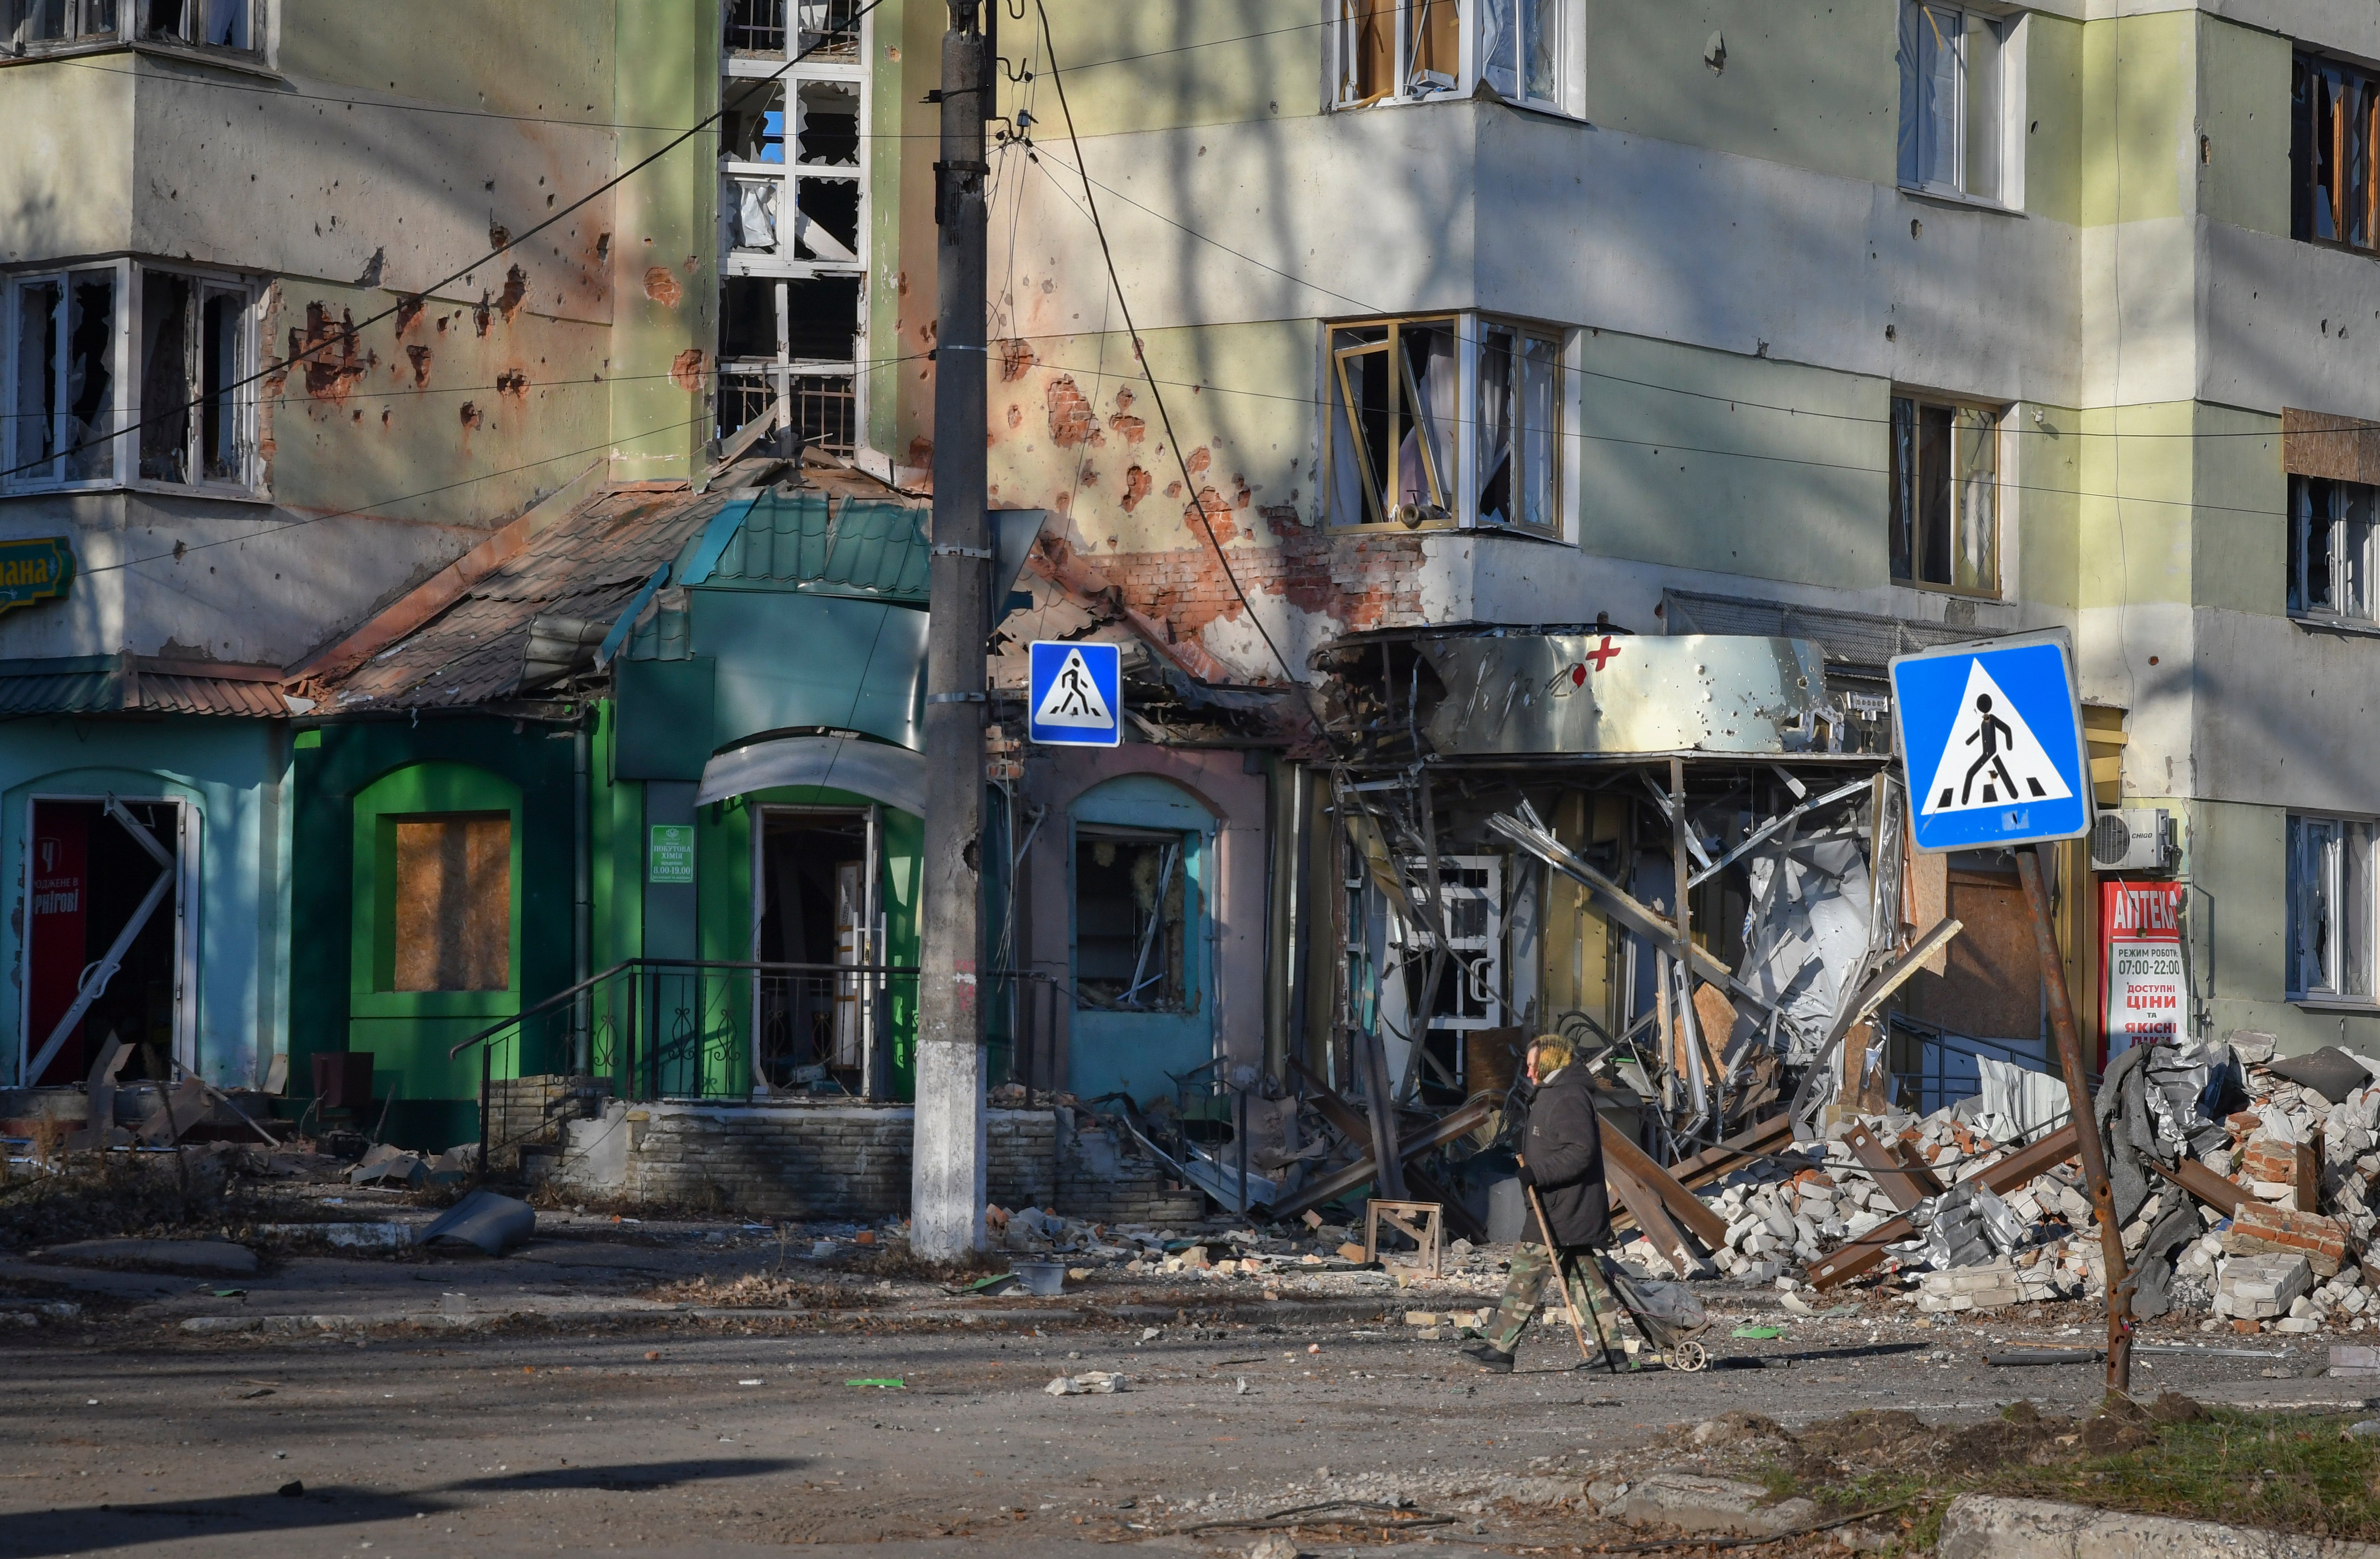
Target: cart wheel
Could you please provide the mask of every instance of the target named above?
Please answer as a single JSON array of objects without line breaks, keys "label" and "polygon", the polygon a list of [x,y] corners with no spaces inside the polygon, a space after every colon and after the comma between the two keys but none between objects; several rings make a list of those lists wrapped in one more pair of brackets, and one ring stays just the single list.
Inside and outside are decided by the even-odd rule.
[{"label": "cart wheel", "polygon": [[1708,1361],[1706,1351],[1699,1342],[1686,1341],[1679,1344],[1672,1352],[1672,1359],[1677,1369],[1689,1372],[1700,1371],[1706,1368]]}]

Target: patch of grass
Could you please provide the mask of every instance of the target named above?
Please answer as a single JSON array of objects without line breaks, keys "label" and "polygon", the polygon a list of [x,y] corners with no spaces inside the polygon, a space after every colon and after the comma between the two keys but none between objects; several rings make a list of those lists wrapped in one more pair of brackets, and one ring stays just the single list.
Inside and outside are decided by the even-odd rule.
[{"label": "patch of grass", "polygon": [[1760,1475],[1774,1493],[1809,1496],[1831,1516],[1899,1503],[1904,1528],[1902,1552],[1928,1552],[1937,1544],[1947,1506],[1962,1492],[1992,1493],[2353,1540],[2380,1540],[2380,1441],[2348,1436],[2346,1418],[2301,1413],[2251,1413],[2210,1407],[2203,1419],[2159,1426],[2143,1444],[2099,1455],[2048,1440],[2027,1455],[2002,1461],[1939,1455],[1946,1442],[1974,1431],[1930,1428],[1896,1449],[1892,1466],[1827,1465],[1812,1458],[1768,1465]]}]

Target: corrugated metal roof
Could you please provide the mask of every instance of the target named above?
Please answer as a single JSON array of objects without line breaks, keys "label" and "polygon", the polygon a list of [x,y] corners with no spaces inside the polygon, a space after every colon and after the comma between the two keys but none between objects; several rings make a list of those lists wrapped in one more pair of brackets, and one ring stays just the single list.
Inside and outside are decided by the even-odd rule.
[{"label": "corrugated metal roof", "polygon": [[782,588],[790,584],[804,591],[926,604],[930,551],[925,524],[929,510],[891,501],[830,498],[813,491],[772,489],[757,496],[743,523],[725,542],[708,576],[686,582],[723,588]]},{"label": "corrugated metal roof", "polygon": [[451,607],[351,672],[325,682],[325,713],[472,706],[518,694],[530,625],[540,615],[607,621],[625,608],[654,568],[674,557],[726,504],[742,504],[749,494],[627,490],[600,494],[537,537],[523,550],[471,586]]},{"label": "corrugated metal roof", "polygon": [[278,687],[281,673],[273,667],[118,654],[19,661],[0,665],[0,717],[48,714],[169,713],[285,719],[290,713]]}]

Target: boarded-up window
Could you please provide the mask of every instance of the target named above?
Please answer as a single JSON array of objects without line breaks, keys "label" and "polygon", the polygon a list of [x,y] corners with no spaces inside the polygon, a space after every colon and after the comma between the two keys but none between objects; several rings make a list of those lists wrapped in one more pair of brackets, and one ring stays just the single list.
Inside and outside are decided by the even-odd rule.
[{"label": "boarded-up window", "polygon": [[395,907],[393,919],[395,989],[418,992],[504,990],[510,984],[511,823],[507,814],[419,815],[395,821]]}]

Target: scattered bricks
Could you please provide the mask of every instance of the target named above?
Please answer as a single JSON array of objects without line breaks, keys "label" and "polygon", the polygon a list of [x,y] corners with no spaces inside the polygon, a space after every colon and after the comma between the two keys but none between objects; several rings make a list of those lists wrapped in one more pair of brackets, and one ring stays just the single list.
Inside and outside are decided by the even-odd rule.
[{"label": "scattered bricks", "polygon": [[2240,1173],[2252,1181],[2277,1182],[2291,1186],[2297,1185],[2298,1160],[2296,1145],[2265,1140],[2250,1142],[2240,1159]]},{"label": "scattered bricks", "polygon": [[2349,1236],[2345,1225],[2332,1218],[2260,1202],[2245,1204],[2221,1240],[2223,1249],[2230,1255],[2301,1252],[2313,1273],[2325,1278],[2335,1276],[2348,1258]]},{"label": "scattered bricks", "polygon": [[2238,1256],[2226,1263],[2215,1299],[2216,1314],[2251,1322],[2287,1316],[2298,1299],[2310,1292],[2314,1279],[2311,1264],[2302,1253]]}]

